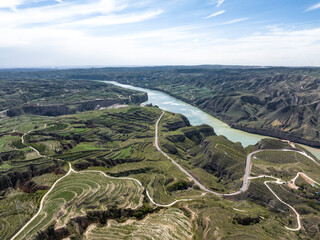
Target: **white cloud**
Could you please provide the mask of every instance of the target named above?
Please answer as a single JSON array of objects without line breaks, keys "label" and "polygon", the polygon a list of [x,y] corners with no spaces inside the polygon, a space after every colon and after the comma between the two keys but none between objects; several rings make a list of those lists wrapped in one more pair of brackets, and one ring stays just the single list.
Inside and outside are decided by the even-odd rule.
[{"label": "white cloud", "polygon": [[223,4],[225,0],[217,0],[216,2],[216,6],[219,7]]},{"label": "white cloud", "polygon": [[248,20],[250,18],[236,18],[238,19],[234,19],[220,24],[223,25],[227,25],[236,23]]},{"label": "white cloud", "polygon": [[25,1],[22,0],[1,0],[0,3],[0,9],[3,8],[9,8],[13,10],[16,10],[16,7],[20,5]]},{"label": "white cloud", "polygon": [[[131,7],[126,0],[97,0],[69,2],[65,0],[58,4],[54,3],[50,6],[30,8],[18,8],[22,1],[10,0],[5,3],[0,0],[0,6],[7,6],[0,9],[0,67],[12,67],[86,65],[156,65],[179,64],[233,64],[256,65],[319,65],[320,59],[320,28],[316,28],[304,30],[292,30],[284,29],[277,25],[266,28],[265,33],[252,35],[248,33],[246,37],[236,37],[231,31],[237,27],[230,24],[244,21],[249,18],[238,18],[219,24],[226,26],[211,25],[209,20],[197,25],[166,27],[159,29],[159,25],[131,25],[126,28],[112,25],[142,22],[158,16],[164,12],[153,4],[147,4],[145,0],[141,0],[142,5]],[[228,32],[229,38],[222,37],[219,33],[221,28]],[[209,18],[223,14],[224,10],[212,14],[206,18]],[[100,25],[99,32],[93,28]],[[16,3],[11,5],[11,1]],[[100,26],[109,26],[104,28]]]},{"label": "white cloud", "polygon": [[85,19],[92,19],[97,17],[97,15],[104,16],[110,15],[111,13],[115,13],[125,9],[126,5],[124,0],[101,0],[99,1],[92,1],[88,3],[71,3],[63,2],[59,4],[52,5],[43,7],[37,7],[22,9],[20,9],[14,12],[2,11],[0,9],[0,26],[8,26],[20,28],[28,25],[32,25],[45,24],[52,25],[64,23],[69,23],[79,21]]},{"label": "white cloud", "polygon": [[220,7],[225,1],[226,0],[210,0],[208,4],[211,5],[216,5],[216,7]]},{"label": "white cloud", "polygon": [[196,26],[147,31],[137,34],[131,34],[107,36],[91,36],[78,29],[71,30],[53,27],[44,29],[36,28],[17,32],[9,30],[2,33],[9,38],[0,38],[0,59],[1,67],[12,66],[17,67],[33,66],[98,65],[156,65],[179,64],[236,64],[251,65],[316,66],[320,63],[320,28],[295,31],[291,31],[279,28],[270,30],[263,34],[252,35],[235,39],[217,37],[212,33],[204,30],[199,32]]},{"label": "white cloud", "polygon": [[76,21],[75,21],[71,23],[63,24],[63,26],[90,26],[94,27],[111,25],[115,25],[140,22],[153,18],[163,13],[163,10],[159,9],[158,10],[154,10],[150,11],[142,12],[131,14],[123,14],[113,15],[103,16],[99,16],[92,18]]},{"label": "white cloud", "polygon": [[[130,53],[134,48],[134,44],[122,37],[113,36],[113,33],[107,35],[97,36],[100,33],[92,34],[88,33],[92,27],[106,26],[141,22],[155,17],[163,13],[163,10],[150,7],[143,6],[143,9],[135,8],[133,12],[132,9],[128,9],[127,0],[104,0],[74,1],[72,2],[56,0],[60,4],[55,4],[37,7],[19,8],[19,5],[26,3],[22,0],[0,0],[0,30],[2,37],[0,39],[0,66],[13,64],[18,65],[25,61],[25,64],[32,62],[32,65],[52,64],[56,61],[62,64],[67,64],[66,61],[78,63],[81,59],[89,62],[96,61],[100,62],[107,57],[98,53],[102,52],[108,55],[108,58],[114,57],[115,61],[123,54]],[[28,0],[35,2],[43,0]],[[14,9],[15,11],[8,10],[8,8]],[[19,55],[19,60],[15,57]],[[86,55],[88,60],[84,60]],[[104,50],[108,47],[108,51]],[[93,55],[97,55],[96,59]]]},{"label": "white cloud", "polygon": [[216,12],[206,17],[206,19],[208,19],[222,14],[225,13],[225,10],[221,10],[221,11]]},{"label": "white cloud", "polygon": [[98,1],[92,1],[88,3],[75,4],[73,3],[62,2],[59,4],[48,6],[23,9],[16,11],[0,11],[0,31],[3,32],[9,29],[11,31],[21,31],[28,28],[31,33],[31,28],[41,28],[45,29],[51,26],[54,26],[71,29],[73,28],[94,27],[124,24],[141,22],[155,17],[163,13],[163,9],[153,9],[141,11],[136,10],[136,11],[129,13],[120,13],[127,8],[126,1],[122,0],[102,0]]},{"label": "white cloud", "polygon": [[316,10],[320,8],[320,2],[312,6],[307,9],[306,8],[306,12]]}]

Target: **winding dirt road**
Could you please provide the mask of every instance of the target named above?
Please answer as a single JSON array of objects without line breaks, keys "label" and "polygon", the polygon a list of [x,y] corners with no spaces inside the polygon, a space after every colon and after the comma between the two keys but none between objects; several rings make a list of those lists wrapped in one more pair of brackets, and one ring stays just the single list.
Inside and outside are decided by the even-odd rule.
[{"label": "winding dirt road", "polygon": [[[59,182],[66,177],[71,173],[75,173],[92,172],[100,173],[104,175],[106,177],[113,179],[127,180],[131,180],[136,181],[139,185],[143,187],[142,183],[137,179],[128,177],[113,177],[108,175],[101,171],[95,170],[89,170],[78,172],[73,169],[71,164],[69,161],[69,171],[63,176],[54,182],[54,183],[49,190],[43,197],[41,200],[39,208],[36,214],[10,239],[12,240],[16,239],[19,234],[24,231],[27,226],[39,215],[43,208],[45,199],[49,193],[53,190],[57,183]],[[146,194],[152,204],[153,204],[160,207],[169,207],[180,201],[189,201],[193,199],[182,199],[176,200],[173,202],[169,204],[165,205],[156,203],[152,198],[150,195],[148,190],[146,188]],[[28,147],[30,148],[36,152],[40,157],[44,157],[51,158],[51,157],[43,155],[40,154],[38,150],[30,146]],[[24,137],[29,133],[33,131],[29,131],[29,132],[24,134],[21,138],[22,143],[24,144],[25,142]],[[44,129],[47,126],[45,125]],[[22,239],[24,238],[19,238]]]},{"label": "winding dirt road", "polygon": [[70,167],[68,172],[62,177],[57,180],[52,186],[49,190],[43,197],[41,200],[39,208],[37,213],[21,228],[11,239],[12,240],[16,238],[33,220],[39,215],[43,208],[44,201],[47,196],[54,188],[58,182],[59,182],[66,177],[72,172],[75,171],[72,168],[71,164],[69,162],[69,167]]},{"label": "winding dirt road", "polygon": [[[294,208],[279,198],[276,194],[270,187],[267,183],[285,184],[282,180],[276,177],[263,175],[255,177],[250,177],[251,163],[251,159],[253,155],[259,152],[266,151],[290,151],[297,152],[307,157],[311,160],[318,165],[320,165],[320,163],[304,152],[297,150],[286,149],[276,150],[258,150],[248,154],[246,161],[245,173],[243,178],[243,182],[241,187],[238,191],[231,193],[221,193],[212,191],[208,189],[204,186],[179,164],[164,152],[162,150],[159,145],[159,139],[158,135],[159,129],[159,123],[165,113],[164,110],[161,115],[158,119],[155,125],[155,145],[156,149],[164,155],[168,159],[177,167],[190,178],[204,191],[214,194],[218,196],[232,196],[240,194],[247,191],[249,184],[249,180],[261,178],[272,178],[277,181],[265,181],[264,183],[270,191],[279,201],[287,206],[294,211],[297,217],[298,228],[290,228],[285,226],[285,228],[291,231],[297,231],[301,229],[300,215]],[[40,213],[43,208],[44,201],[47,196],[54,188],[56,184],[73,172],[76,173],[81,173],[75,171],[72,167],[71,163],[69,163],[69,171],[63,176],[56,181],[49,190],[43,197],[40,203],[39,210],[10,240],[14,240]],[[146,194],[152,204],[161,207],[169,207],[173,205],[178,202],[185,201],[189,201],[193,199],[180,199],[173,202],[167,205],[157,204],[151,197],[148,190],[146,188]],[[101,171],[89,170],[81,172],[98,172],[102,174],[106,177],[116,179],[127,179],[132,180],[138,182],[141,187],[142,183],[138,180],[134,178],[124,177],[120,177],[118,178],[109,176]],[[30,146],[28,146],[32,149],[41,157],[49,157],[40,154],[38,150]],[[27,132],[29,133],[24,134],[21,138],[22,143],[25,144],[24,137],[32,131]],[[307,175],[303,173],[303,174],[310,179]]]},{"label": "winding dirt road", "polygon": [[[40,203],[40,205],[37,213],[10,239],[12,240],[16,239],[17,236],[39,215],[43,208],[45,199],[49,193],[53,190],[57,183],[59,182],[66,177],[71,173],[74,173],[78,174],[92,172],[99,173],[103,175],[108,178],[122,180],[131,180],[135,181],[142,187],[143,187],[142,183],[138,180],[134,178],[126,177],[113,177],[108,175],[101,171],[95,170],[87,170],[79,172],[74,170],[72,167],[71,163],[69,163],[69,171],[63,176],[56,181],[49,190],[43,197]],[[147,197],[148,197],[151,203],[157,206],[162,207],[169,207],[180,201],[189,201],[193,199],[182,199],[176,200],[173,202],[167,205],[157,204],[151,197],[147,189],[146,191]]]},{"label": "winding dirt road", "polygon": [[[34,129],[36,130],[31,130],[26,133],[25,133],[21,136],[21,140],[22,144],[26,144],[25,143],[24,137],[28,134],[34,131],[36,131],[39,129]],[[44,155],[41,155],[39,151],[33,147],[31,146],[27,146],[34,151],[41,157],[48,157]],[[43,129],[45,129],[47,126],[47,124],[45,124]]]},{"label": "winding dirt road", "polygon": [[[270,187],[267,183],[285,184],[282,180],[276,177],[263,175],[255,177],[250,177],[251,165],[251,160],[253,155],[260,152],[265,151],[280,151],[285,152],[287,151],[300,153],[308,158],[318,165],[320,165],[320,163],[314,159],[306,153],[300,150],[296,149],[297,150],[289,149],[268,149],[258,150],[248,154],[246,161],[245,171],[241,188],[237,191],[232,193],[221,193],[213,191],[208,189],[203,185],[196,179],[186,170],[174,160],[169,156],[160,148],[159,141],[158,133],[159,129],[159,123],[165,113],[164,110],[158,119],[155,126],[155,146],[159,152],[160,152],[176,166],[191,179],[195,182],[196,185],[200,187],[204,191],[214,194],[218,196],[234,196],[242,193],[248,190],[249,184],[249,179],[268,178],[272,178],[277,180],[275,181],[265,181],[264,184],[277,199],[282,203],[290,208],[296,214],[297,218],[298,228],[290,228],[285,226],[285,228],[291,231],[299,231],[301,228],[300,215],[293,207],[282,200],[276,194]],[[305,173],[304,175],[309,178]]]}]

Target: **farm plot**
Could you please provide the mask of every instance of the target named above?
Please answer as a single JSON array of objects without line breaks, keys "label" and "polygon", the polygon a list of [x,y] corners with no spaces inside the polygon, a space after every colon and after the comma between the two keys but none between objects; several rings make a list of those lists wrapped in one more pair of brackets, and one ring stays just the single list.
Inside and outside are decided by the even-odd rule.
[{"label": "farm plot", "polygon": [[44,200],[44,204],[43,208],[37,217],[31,221],[23,231],[14,239],[28,239],[34,236],[38,232],[45,229],[49,226],[53,224],[58,228],[66,226],[70,219],[79,216],[86,215],[88,211],[97,210],[107,210],[109,206],[117,205],[117,207],[134,209],[142,205],[143,197],[143,188],[138,182],[128,179],[113,179],[105,176],[99,172],[76,172],[72,171],[69,175],[62,179],[46,197]]},{"label": "farm plot", "polygon": [[7,195],[5,199],[1,199],[0,210],[0,240],[9,239],[10,236],[12,236],[16,229],[20,228],[36,213],[37,209],[37,203],[42,196],[41,191],[32,194],[22,193],[21,191],[10,189],[11,193]]},{"label": "farm plot", "polygon": [[174,208],[164,210],[160,213],[152,214],[142,221],[128,221],[124,223],[120,224],[115,221],[110,221],[107,227],[98,227],[90,228],[85,235],[86,239],[95,240],[103,239],[108,240],[119,239],[151,239],[158,240],[192,239],[193,236],[192,231],[192,225],[189,219],[185,216],[181,210]]},{"label": "farm plot", "polygon": [[271,175],[277,177],[279,177],[284,180],[288,181],[295,177],[298,172],[303,172],[316,181],[320,181],[319,173],[320,169],[320,166],[316,164],[308,158],[300,153],[292,152],[267,151],[256,153],[253,159],[253,163],[254,167],[253,172],[262,175]]}]

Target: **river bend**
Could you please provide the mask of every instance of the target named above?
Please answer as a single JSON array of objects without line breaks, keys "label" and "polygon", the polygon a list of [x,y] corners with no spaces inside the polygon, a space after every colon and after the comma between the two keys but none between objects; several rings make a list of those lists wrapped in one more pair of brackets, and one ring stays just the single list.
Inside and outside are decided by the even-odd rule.
[{"label": "river bend", "polygon": [[[158,106],[163,110],[182,114],[186,116],[192,125],[197,126],[195,125],[207,124],[213,127],[217,135],[224,135],[230,140],[234,142],[239,142],[245,147],[249,145],[254,145],[260,140],[264,138],[271,138],[268,136],[248,133],[240,130],[234,129],[229,126],[225,123],[217,119],[196,107],[175,98],[167,94],[160,91],[137,87],[129,85],[122,84],[114,81],[103,81],[106,83],[112,84],[118,86],[129,89],[146,92],[148,95],[148,101],[142,104],[147,104],[151,103]],[[299,144],[307,149],[319,159],[320,159],[320,149],[313,148],[305,145]]]}]

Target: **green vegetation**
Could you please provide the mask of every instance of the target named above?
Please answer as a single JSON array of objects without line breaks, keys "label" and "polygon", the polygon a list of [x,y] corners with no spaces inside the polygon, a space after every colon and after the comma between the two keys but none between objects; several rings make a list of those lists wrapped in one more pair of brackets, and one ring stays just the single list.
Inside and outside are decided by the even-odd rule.
[{"label": "green vegetation", "polygon": [[311,161],[306,157],[298,153],[294,152],[265,151],[264,152],[260,152],[254,155],[253,160],[253,166],[255,167],[252,171],[253,174],[270,175],[275,177],[279,177],[284,180],[288,181],[295,177],[298,172],[304,172],[309,176],[316,181],[320,181],[319,170],[320,172],[320,166],[316,164]]},{"label": "green vegetation", "polygon": [[[143,102],[147,100],[147,94],[131,90],[127,90],[100,82],[89,81],[74,79],[70,80],[62,79],[49,80],[48,78],[35,74],[12,72],[0,72],[0,111],[5,111],[6,115],[11,116],[18,116],[24,114],[29,114],[51,116],[56,116],[97,109],[104,108],[117,104],[135,104]],[[56,126],[57,130],[61,130],[63,126]]]},{"label": "green vegetation", "polygon": [[[275,67],[265,68],[256,68],[224,66],[172,66],[174,67],[132,68],[110,68],[88,69],[75,69],[59,71],[47,71],[37,72],[38,78],[54,78],[96,80],[104,80],[115,81],[136,86],[161,90],[200,108],[237,128],[251,132],[283,138],[313,146],[320,146],[319,139],[319,111],[320,97],[319,93],[320,81],[320,72],[319,68],[280,68]],[[34,76],[34,73],[18,73],[9,76]]]},{"label": "green vegetation", "polygon": [[118,158],[124,159],[130,156],[131,152],[131,145],[130,147],[123,149],[121,149],[121,151],[119,155],[118,155],[113,159],[120,159]]},{"label": "green vegetation", "polygon": [[[277,199],[265,186],[264,181],[273,179],[269,178],[252,180],[247,192],[231,197],[218,197],[203,191],[154,147],[155,124],[162,111],[155,107],[129,106],[117,109],[105,109],[79,112],[71,115],[49,116],[22,115],[4,119],[0,123],[0,239],[9,239],[38,211],[41,200],[54,183],[68,172],[70,163],[77,172],[72,172],[57,183],[44,200],[43,208],[38,216],[26,228],[17,239],[126,239],[132,236],[136,238],[175,239],[320,239],[319,227],[320,197],[317,184],[313,185],[307,182],[302,176],[298,177],[293,188],[286,183],[280,185],[270,183],[270,187],[281,199],[294,207],[301,215],[302,230],[296,233],[286,230],[284,226],[294,227],[297,223],[294,213]],[[254,154],[252,161],[252,175],[271,175],[288,182],[299,172],[303,172],[316,181],[320,181],[320,167],[298,152],[281,152],[276,150],[293,147],[286,143],[270,139],[262,140],[254,146],[243,148],[240,143],[234,143],[222,136],[217,136],[212,128],[206,125],[192,126],[183,115],[166,112],[159,125],[159,140],[161,148],[201,183],[208,188],[221,193],[228,193],[238,190],[242,182],[247,154],[259,149],[275,149]],[[61,72],[61,76],[68,76],[67,87],[79,87],[79,94],[87,93],[92,96],[101,90],[100,83],[89,82],[88,88],[82,88],[86,81],[75,83],[71,78],[83,77],[85,72],[94,70],[71,70]],[[60,101],[56,95],[41,100],[43,104],[67,104],[73,96],[78,102],[77,92],[73,92]],[[193,199],[189,201],[178,202],[169,208],[155,207],[146,195],[147,191],[156,203],[164,205],[183,199]],[[41,83],[43,76],[56,76],[57,72],[39,72],[38,79]],[[108,87],[113,96],[119,96],[118,89]],[[124,92],[120,95],[135,97],[134,92]],[[136,181],[122,177],[131,177],[139,180],[142,186]],[[212,90],[207,89],[205,93],[198,92],[204,96]],[[24,73],[12,73],[14,78]],[[39,156],[33,148],[38,150],[43,156]],[[110,71],[103,77],[114,74]],[[35,102],[40,102],[40,98],[35,98]],[[72,110],[75,105],[68,105]],[[90,74],[86,78],[93,78]],[[123,75],[119,75],[120,81]]]},{"label": "green vegetation", "polygon": [[11,189],[9,193],[6,196],[6,198],[0,198],[0,239],[6,239],[10,236],[17,230],[21,228],[36,212],[39,199],[41,199],[42,195],[39,191],[35,193],[22,193],[16,190]]},{"label": "green vegetation", "polygon": [[[209,126],[205,125],[197,126],[188,126],[189,122],[185,122],[183,115],[167,113],[161,123],[161,129],[162,133],[160,143],[164,150],[171,154],[173,158],[175,158],[187,169],[208,187],[214,190],[222,192],[231,192],[239,188],[242,182],[240,180],[244,173],[244,170],[246,155],[245,149],[238,143],[234,143],[222,136],[216,136],[213,129]],[[172,126],[177,126],[174,128],[170,127]]]},{"label": "green vegetation", "polygon": [[13,147],[17,148],[18,149],[22,149],[26,147],[27,147],[27,146],[23,144],[21,139],[20,139],[16,141],[13,141],[12,143]]},{"label": "green vegetation", "polygon": [[[15,108],[26,102],[33,103],[48,103],[61,104],[72,103],[67,108],[72,111],[73,109],[92,110],[99,104],[89,102],[95,99],[115,99],[119,102],[120,95],[127,99],[129,91],[133,102],[141,102],[141,96],[131,91],[109,86],[92,80],[103,80],[116,81],[127,84],[161,90],[192,104],[221,119],[236,128],[243,129],[247,131],[289,139],[309,145],[320,146],[318,137],[320,129],[318,125],[320,97],[319,93],[320,81],[320,68],[257,68],[222,66],[175,66],[177,67],[127,68],[101,68],[85,69],[26,71],[6,71],[0,73],[0,82],[1,110]],[[24,108],[11,111],[16,114],[30,110]],[[90,101],[85,103],[79,105],[79,101]],[[39,108],[32,112],[43,112]],[[61,107],[59,111],[65,111]]]},{"label": "green vegetation", "polygon": [[[247,200],[235,201],[223,201],[216,199],[212,199],[208,196],[188,204],[185,203],[181,204],[186,211],[189,212],[190,218],[194,218],[194,234],[196,239],[265,239],[269,240],[278,239],[298,239],[297,235],[293,232],[287,231],[282,224],[279,224],[278,218],[278,214],[271,212],[264,207]],[[259,223],[246,225],[238,224],[234,219],[245,219],[248,218],[259,218]]]},{"label": "green vegetation", "polygon": [[[110,221],[107,227],[95,227],[91,229],[87,234],[87,239],[128,239],[128,236],[132,236],[137,239],[156,239],[161,240],[165,239],[172,240],[179,239],[183,240],[192,239],[192,226],[190,220],[184,214],[181,210],[174,208],[170,208],[172,209],[164,210],[159,213],[148,216],[143,222],[137,221],[130,221],[122,223],[118,223],[114,221]],[[107,235],[104,233],[108,232]]]},{"label": "green vegetation", "polygon": [[71,219],[80,216],[89,211],[101,211],[109,208],[114,205],[120,208],[124,209],[128,208],[135,209],[142,205],[142,195],[143,189],[137,182],[130,180],[125,180],[111,179],[102,175],[101,173],[91,172],[83,172],[79,173],[72,173],[61,181],[55,186],[54,191],[50,193],[45,200],[43,209],[39,214],[18,237],[18,239],[27,239],[29,238],[38,232],[48,227],[53,223],[55,223],[56,228],[66,227],[70,220]]},{"label": "green vegetation", "polygon": [[[185,176],[160,154],[152,145],[154,138],[154,125],[161,112],[158,108],[148,108],[132,107],[126,108],[105,110],[89,112],[73,115],[54,118],[42,117],[38,119],[32,116],[16,117],[23,120],[15,125],[16,129],[22,129],[20,125],[30,126],[30,128],[22,128],[28,131],[33,130],[25,136],[25,148],[2,152],[3,160],[0,171],[1,189],[1,194],[6,200],[11,188],[15,188],[30,194],[29,192],[35,192],[43,196],[47,188],[52,185],[61,173],[65,174],[67,170],[65,163],[69,160],[75,168],[82,169],[98,167],[109,174],[115,176],[132,176],[142,181],[155,201],[165,204],[172,202],[180,193],[167,193],[167,188],[170,184],[184,180]],[[15,119],[2,121],[4,138],[12,133],[6,131]],[[53,214],[58,214],[55,210],[61,207],[61,203],[55,202],[49,205],[51,217],[55,218]],[[45,229],[56,222],[49,221],[50,217],[46,220],[40,221],[45,225],[36,231],[47,231]],[[22,132],[16,132],[17,136],[7,142],[7,146],[13,146],[12,142],[21,140]],[[33,146],[49,158],[40,157],[27,146]],[[72,198],[73,194],[67,190],[62,196]],[[129,196],[126,192],[135,192],[124,188],[124,192],[118,193],[125,196]],[[130,198],[130,204],[139,204],[140,200],[134,200]],[[8,238],[18,227],[6,232]],[[36,200],[33,212],[37,209],[40,200]],[[74,132],[79,126],[86,131]],[[109,197],[110,204],[116,202],[115,198]],[[111,187],[111,182],[105,182],[104,186]],[[75,180],[76,185],[86,180]],[[174,175],[173,182],[166,181]],[[26,223],[27,217],[18,226]],[[7,205],[5,201],[0,200],[3,205]],[[46,129],[42,126],[47,123]],[[22,209],[20,214],[25,214]],[[100,202],[95,205],[100,206]],[[89,207],[90,211],[94,209]],[[19,216],[16,214],[15,219]]]},{"label": "green vegetation", "polygon": [[167,187],[167,190],[170,192],[181,190],[184,190],[189,188],[192,187],[193,183],[192,182],[180,181],[175,183],[174,184]]}]

